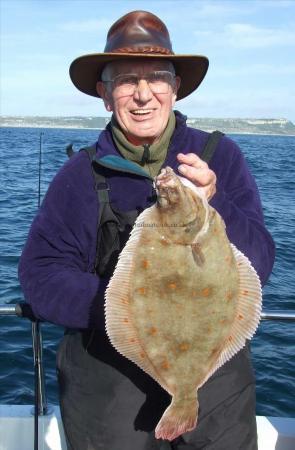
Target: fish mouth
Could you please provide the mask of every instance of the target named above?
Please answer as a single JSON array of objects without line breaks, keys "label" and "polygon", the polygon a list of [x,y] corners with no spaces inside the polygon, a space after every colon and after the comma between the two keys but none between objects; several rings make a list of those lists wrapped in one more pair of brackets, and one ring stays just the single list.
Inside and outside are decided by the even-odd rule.
[{"label": "fish mouth", "polygon": [[157,199],[159,206],[164,208],[179,203],[180,195],[180,188],[179,181],[173,170],[169,167],[165,167],[167,168],[162,169],[160,174],[156,177],[155,182],[155,187],[157,194]]}]

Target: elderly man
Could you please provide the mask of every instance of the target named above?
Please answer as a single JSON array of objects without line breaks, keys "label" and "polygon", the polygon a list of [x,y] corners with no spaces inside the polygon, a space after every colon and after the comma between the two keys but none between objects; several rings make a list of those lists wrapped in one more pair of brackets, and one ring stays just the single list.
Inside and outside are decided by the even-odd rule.
[{"label": "elderly man", "polygon": [[[91,163],[85,151],[75,154],[61,169],[52,182],[32,227],[20,261],[19,274],[24,293],[37,317],[64,326],[66,331],[58,353],[58,370],[61,410],[69,450],[131,450],[174,449],[255,450],[257,446],[255,415],[255,384],[247,346],[228,362],[199,390],[200,411],[196,429],[170,442],[155,439],[154,428],[170,401],[168,394],[150,377],[113,349],[106,336],[103,310],[105,289],[114,268],[118,254],[125,244],[136,216],[156,201],[152,181],[162,167],[168,165],[203,189],[212,206],[220,213],[226,223],[228,238],[250,259],[264,284],[273,266],[274,250],[272,239],[264,226],[260,200],[254,180],[237,145],[224,135],[219,143],[209,166],[199,157],[208,139],[208,133],[186,127],[185,116],[173,111],[175,101],[185,97],[196,89],[206,74],[209,60],[202,56],[174,55],[168,32],[160,19],[148,12],[134,11],[119,19],[109,30],[104,53],[82,56],[73,62],[70,69],[71,78],[76,87],[86,94],[102,98],[107,110],[113,112],[111,122],[99,136],[94,148],[94,157]],[[94,183],[92,171],[97,172],[104,182]]]}]

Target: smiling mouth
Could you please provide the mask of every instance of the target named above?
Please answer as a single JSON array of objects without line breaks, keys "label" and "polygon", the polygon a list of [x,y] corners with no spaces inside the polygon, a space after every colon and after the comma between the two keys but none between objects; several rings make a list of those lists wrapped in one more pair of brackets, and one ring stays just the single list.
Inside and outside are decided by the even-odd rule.
[{"label": "smiling mouth", "polygon": [[153,112],[153,110],[151,109],[138,109],[137,110],[133,110],[130,112],[134,115],[141,116],[147,115]]}]

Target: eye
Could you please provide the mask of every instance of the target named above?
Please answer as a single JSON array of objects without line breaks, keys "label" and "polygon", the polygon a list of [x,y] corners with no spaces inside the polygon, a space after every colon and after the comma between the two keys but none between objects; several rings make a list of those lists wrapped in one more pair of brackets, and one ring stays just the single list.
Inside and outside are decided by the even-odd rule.
[{"label": "eye", "polygon": [[126,85],[137,85],[138,81],[138,79],[136,75],[128,74],[124,75],[121,75],[116,77],[114,80],[115,85],[118,87]]},{"label": "eye", "polygon": [[149,80],[147,80],[151,83],[166,83],[170,84],[172,81],[173,77],[171,73],[170,72],[162,71],[156,71],[154,72],[149,74]]}]

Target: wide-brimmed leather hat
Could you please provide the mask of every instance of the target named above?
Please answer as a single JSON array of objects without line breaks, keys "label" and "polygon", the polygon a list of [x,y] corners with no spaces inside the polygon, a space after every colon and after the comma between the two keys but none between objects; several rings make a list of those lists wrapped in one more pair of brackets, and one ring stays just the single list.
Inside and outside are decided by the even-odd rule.
[{"label": "wide-brimmed leather hat", "polygon": [[79,57],[73,61],[70,67],[70,77],[75,86],[82,92],[92,96],[99,97],[96,91],[96,83],[101,80],[101,74],[105,65],[112,61],[116,61],[121,59],[128,60],[143,58],[148,60],[159,59],[168,60],[172,62],[175,68],[176,75],[181,76],[181,84],[176,98],[179,100],[187,96],[199,86],[206,74],[209,63],[207,57],[199,55],[174,54],[168,30],[164,23],[156,16],[150,12],[142,11],[132,11],[119,19],[112,25],[107,35],[106,45],[103,53],[99,53],[84,55]]}]

